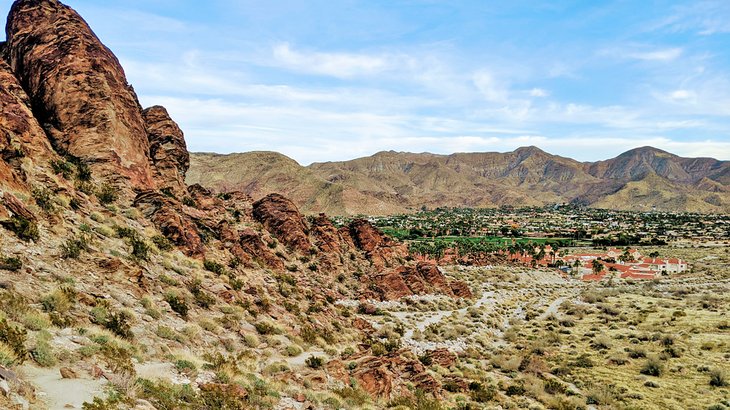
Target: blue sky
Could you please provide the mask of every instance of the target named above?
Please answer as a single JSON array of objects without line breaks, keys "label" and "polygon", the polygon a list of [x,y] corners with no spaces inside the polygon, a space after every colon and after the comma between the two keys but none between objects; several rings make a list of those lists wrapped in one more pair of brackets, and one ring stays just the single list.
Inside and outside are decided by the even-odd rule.
[{"label": "blue sky", "polygon": [[[521,1],[351,0],[331,1],[137,0],[113,1],[67,0],[90,24],[97,34],[119,57],[144,106],[164,104],[184,130],[190,151],[237,152],[260,150],[279,151],[303,163],[350,159],[385,150],[444,153],[474,151],[510,151],[520,146],[535,145],[549,152],[582,160],[605,159],[637,146],[651,145],[685,156],[709,156],[730,161],[730,1]],[[0,9],[8,11],[11,1],[0,0]]]}]

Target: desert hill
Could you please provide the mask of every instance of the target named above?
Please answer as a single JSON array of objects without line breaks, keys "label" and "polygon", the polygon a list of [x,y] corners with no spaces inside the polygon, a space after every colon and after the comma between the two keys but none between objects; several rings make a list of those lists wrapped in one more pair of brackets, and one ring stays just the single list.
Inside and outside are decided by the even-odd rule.
[{"label": "desert hill", "polygon": [[[184,183],[190,162],[183,132],[162,106],[142,108],[117,59],[76,11],[56,0],[18,0],[13,3],[6,26],[7,42],[0,44],[0,328],[0,408],[77,408],[112,409],[220,409],[274,408],[290,401],[312,408],[315,396],[299,394],[305,385],[324,395],[334,387],[309,380],[356,380],[363,400],[377,403],[407,392],[406,386],[416,386],[440,395],[443,387],[411,353],[394,344],[386,349],[369,323],[352,315],[360,300],[386,300],[421,294],[439,294],[453,302],[472,296],[464,282],[447,278],[436,266],[411,260],[406,245],[389,239],[364,219],[336,228],[324,214],[307,219],[287,197],[266,192],[267,185],[248,184],[257,201],[240,191],[218,195],[199,185]],[[229,158],[237,171],[253,173],[302,197],[313,197],[310,207],[334,207],[348,193],[276,154],[261,153]],[[324,357],[324,348],[347,350],[348,369],[333,349],[327,373],[315,363],[305,367],[303,355]],[[299,179],[278,179],[281,170]]]},{"label": "desert hill", "polygon": [[[259,153],[223,155],[191,154],[191,171],[187,177],[188,183],[199,183],[216,191],[241,190],[255,198],[266,192],[280,192],[291,197],[306,213],[327,212],[333,214],[386,214],[414,211],[422,207],[455,206],[469,207],[526,206],[568,202],[613,209],[719,212],[730,212],[730,162],[706,158],[683,158],[652,147],[636,148],[611,159],[590,163],[586,163],[547,153],[536,147],[524,147],[508,153],[460,153],[441,155],[427,153],[381,152],[369,157],[339,162],[315,163],[305,167],[280,154],[267,154],[266,163]],[[252,168],[266,170],[261,173],[247,172]]]}]

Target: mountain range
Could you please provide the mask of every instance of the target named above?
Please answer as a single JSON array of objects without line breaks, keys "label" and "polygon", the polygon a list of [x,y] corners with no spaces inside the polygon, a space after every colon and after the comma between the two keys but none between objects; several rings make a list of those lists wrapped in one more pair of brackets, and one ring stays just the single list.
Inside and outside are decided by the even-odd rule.
[{"label": "mountain range", "polygon": [[512,152],[458,153],[447,155],[387,151],[348,161],[316,163],[304,167],[287,156],[273,152],[253,152],[224,155],[208,153],[192,153],[186,181],[191,184],[197,183],[219,192],[235,190],[242,191],[256,199],[272,192],[278,192],[292,199],[304,212],[311,213],[324,212],[335,215],[374,214],[381,215],[412,212],[422,208],[455,207],[537,206],[555,203],[573,203],[600,208],[643,211],[652,210],[684,212],[730,212],[730,162],[707,158],[684,158],[653,147],[640,147],[603,161],[582,162],[548,153],[534,146],[519,148]]}]

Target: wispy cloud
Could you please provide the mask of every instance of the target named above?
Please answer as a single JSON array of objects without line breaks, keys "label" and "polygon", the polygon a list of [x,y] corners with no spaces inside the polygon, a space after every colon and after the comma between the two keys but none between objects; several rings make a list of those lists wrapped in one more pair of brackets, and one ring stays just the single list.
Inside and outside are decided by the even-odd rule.
[{"label": "wispy cloud", "polygon": [[274,46],[272,51],[275,62],[280,64],[284,67],[301,72],[331,76],[341,78],[349,78],[362,75],[369,76],[380,73],[392,67],[389,56],[384,56],[349,53],[328,53],[294,50],[289,43],[282,43]]}]

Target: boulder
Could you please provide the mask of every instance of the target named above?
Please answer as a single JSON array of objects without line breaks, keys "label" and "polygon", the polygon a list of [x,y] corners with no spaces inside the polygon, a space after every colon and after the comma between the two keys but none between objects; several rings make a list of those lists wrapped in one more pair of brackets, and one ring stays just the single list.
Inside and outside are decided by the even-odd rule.
[{"label": "boulder", "polygon": [[288,247],[295,251],[302,253],[308,253],[312,246],[308,238],[308,229],[306,224],[304,218],[292,201],[279,194],[270,194],[253,204],[253,216],[255,220],[259,222],[281,242]]}]

